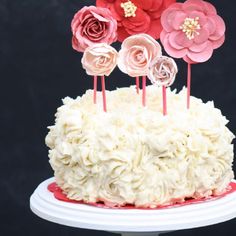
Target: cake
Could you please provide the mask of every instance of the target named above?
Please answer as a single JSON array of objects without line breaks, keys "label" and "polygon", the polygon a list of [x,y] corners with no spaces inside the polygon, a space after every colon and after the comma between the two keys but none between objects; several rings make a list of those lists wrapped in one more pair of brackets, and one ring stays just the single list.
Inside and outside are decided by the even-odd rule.
[{"label": "cake", "polygon": [[232,143],[233,135],[226,126],[228,122],[219,109],[215,108],[213,102],[203,103],[201,99],[191,97],[191,110],[185,109],[186,97],[186,89],[178,93],[168,90],[169,109],[168,116],[162,116],[161,90],[152,85],[147,87],[147,93],[149,98],[147,107],[144,109],[140,103],[140,96],[137,95],[134,87],[118,89],[107,93],[109,112],[105,113],[98,105],[103,101],[99,100],[96,107],[92,101],[93,91],[89,90],[81,97],[74,99],[68,97],[63,100],[64,105],[59,108],[56,115],[56,124],[50,127],[50,131],[46,138],[46,142],[49,148],[50,163],[54,171],[57,183],[70,199],[81,200],[88,202],[103,202],[108,206],[132,204],[136,206],[149,207],[155,207],[176,202],[181,202],[188,198],[201,198],[220,194],[225,191],[233,176],[232,168],[233,154],[233,147]]},{"label": "cake", "polygon": [[[157,0],[150,0],[151,5],[140,4],[142,0],[132,2],[132,0],[122,1],[118,1],[96,0],[97,6],[84,7],[75,14],[71,24],[72,32],[72,45],[75,50],[83,53],[81,63],[87,74],[93,77],[93,90],[88,89],[83,96],[74,99],[67,97],[63,99],[63,105],[57,109],[55,124],[49,127],[46,143],[49,148],[49,160],[55,176],[56,183],[67,199],[93,204],[100,203],[107,207],[120,207],[130,205],[134,207],[152,208],[183,203],[189,199],[206,199],[224,194],[234,176],[232,168],[233,158],[233,134],[226,126],[228,121],[215,106],[213,102],[204,103],[201,99],[191,96],[191,65],[205,62],[211,58],[213,51],[223,44],[225,37],[225,24],[213,5],[203,0],[188,0],[183,3],[178,3],[174,0],[162,1],[159,5]],[[105,76],[109,77],[116,66],[129,77],[136,77],[136,86],[125,87],[110,91],[105,88]],[[178,70],[175,60],[171,57],[183,59],[187,64],[187,85],[179,92],[168,87],[174,83]],[[123,43],[119,52],[110,45],[118,40]],[[97,84],[100,76],[102,92],[97,91]],[[147,77],[153,85],[146,86]],[[169,56],[163,56],[162,46]],[[142,89],[140,89],[140,77],[142,77]],[[160,37],[161,45],[157,42]]]}]

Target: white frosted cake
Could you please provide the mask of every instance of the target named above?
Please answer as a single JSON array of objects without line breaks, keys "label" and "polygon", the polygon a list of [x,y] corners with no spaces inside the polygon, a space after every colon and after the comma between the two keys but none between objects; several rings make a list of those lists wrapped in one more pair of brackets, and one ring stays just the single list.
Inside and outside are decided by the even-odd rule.
[{"label": "white frosted cake", "polygon": [[[72,37],[72,46],[75,51],[83,53],[81,63],[87,74],[93,78],[93,90],[89,90],[81,97],[74,99],[68,97],[63,100],[64,105],[57,109],[55,126],[51,126],[45,142],[50,149],[49,153],[50,163],[54,171],[57,184],[69,199],[91,203],[101,202],[110,207],[130,205],[137,207],[152,208],[185,202],[189,198],[200,199],[223,194],[227,189],[233,177],[232,165],[233,159],[233,135],[226,126],[228,122],[219,109],[215,108],[213,102],[204,103],[191,95],[191,73],[192,64],[200,64],[209,60],[215,50],[223,44],[225,37],[225,23],[211,3],[201,0],[188,0],[182,3],[172,0],[154,1],[122,1],[96,0],[96,6],[85,6],[76,12],[71,23]],[[116,66],[130,78],[136,78],[136,87],[123,88],[107,92],[105,76],[112,80],[111,74]],[[186,89],[178,93],[168,88],[174,83],[178,70],[177,65],[173,58],[182,59],[187,63]],[[118,41],[122,43],[118,51],[111,44]],[[103,92],[97,92],[99,81]],[[152,86],[146,86],[147,78],[151,81]],[[169,56],[163,55],[163,48]],[[157,41],[159,38],[162,45]]]},{"label": "white frosted cake", "polygon": [[148,99],[146,108],[141,105],[141,95],[137,94],[134,87],[118,89],[114,91],[107,91],[107,106],[108,112],[104,112],[101,108],[102,100],[99,92],[97,104],[93,104],[93,91],[89,90],[81,97],[74,99],[68,97],[63,100],[64,105],[57,109],[55,125],[51,126],[45,142],[49,148],[50,163],[55,173],[56,182],[68,198],[88,202],[103,202],[108,206],[122,206],[128,204],[150,208],[177,202],[183,202],[187,198],[201,198],[223,193],[233,177],[232,165],[233,159],[233,148],[232,141],[234,136],[226,126],[228,122],[219,109],[215,108],[213,102],[204,103],[199,99],[191,96],[191,108],[186,110],[186,90],[178,92],[167,90],[168,104],[168,116],[162,116],[162,97],[160,88],[148,85],[147,90]]}]

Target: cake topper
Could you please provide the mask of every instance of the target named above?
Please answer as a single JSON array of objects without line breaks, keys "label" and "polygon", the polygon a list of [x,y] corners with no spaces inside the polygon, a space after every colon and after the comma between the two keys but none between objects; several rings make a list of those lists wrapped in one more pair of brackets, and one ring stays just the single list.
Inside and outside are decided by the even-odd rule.
[{"label": "cake topper", "polygon": [[99,44],[93,44],[93,45],[86,48],[83,55],[82,60],[81,60],[83,68],[85,69],[87,74],[90,75],[94,76],[94,103],[96,103],[97,81],[97,76],[101,76],[102,89],[103,101],[103,108],[106,113],[107,109],[106,103],[105,82],[105,76],[109,76],[116,66],[117,64],[117,58],[118,54],[116,50],[111,46],[107,44],[103,43]]},{"label": "cake topper", "polygon": [[159,39],[162,28],[160,21],[160,17],[162,13],[168,6],[177,1],[173,0],[111,0],[96,0],[96,5],[99,7],[105,7],[111,10],[113,17],[117,20],[118,24],[118,41],[123,42],[123,40],[132,35],[143,33],[149,34],[151,36],[155,39]]},{"label": "cake topper", "polygon": [[82,52],[89,46],[99,43],[104,43],[111,44],[117,40],[117,21],[113,18],[112,14],[109,9],[99,7],[91,6],[85,6],[76,13],[71,23],[72,34],[73,34],[72,40],[72,44],[73,48],[77,51]]},{"label": "cake topper", "polygon": [[164,56],[154,58],[149,65],[149,70],[148,77],[152,83],[153,84],[158,86],[162,86],[163,106],[163,115],[167,115],[167,106],[166,91],[166,87],[171,86],[173,83],[177,74],[178,70],[177,66],[175,62],[172,58]]},{"label": "cake topper", "polygon": [[[156,40],[159,36],[166,52],[171,56],[177,58],[181,58],[188,64],[187,71],[187,108],[190,109],[191,71],[191,65],[207,61],[212,55],[214,50],[220,47],[223,43],[225,39],[225,24],[223,20],[217,13],[216,9],[212,4],[202,0],[188,0],[183,3],[178,3],[174,0],[96,0],[97,7],[93,6],[88,6],[84,7],[75,14],[71,24],[73,36],[72,41],[72,45],[75,50],[82,52],[89,48],[85,53],[82,62],[87,73],[94,76],[94,103],[96,103],[97,81],[97,76],[101,76],[102,80],[104,109],[106,112],[105,80],[104,75],[108,76],[115,66],[114,63],[112,67],[107,66],[108,58],[99,59],[107,65],[101,68],[99,64],[90,63],[90,59],[101,56],[91,52],[100,47],[97,44],[107,45],[103,49],[108,48],[108,45],[118,40],[122,42],[121,49],[119,52],[118,65],[121,71],[136,79],[136,89],[139,94],[139,77],[142,76],[142,105],[146,107],[146,77],[148,74],[152,83],[163,86],[163,103],[166,103],[166,87],[172,83],[177,72],[176,64],[169,58],[164,57],[154,60],[162,55],[160,44]],[[172,66],[172,71],[165,71],[167,77],[165,79],[157,76],[157,66],[160,66],[161,70],[168,69],[167,64]],[[118,59],[114,52],[114,60]]]},{"label": "cake topper", "polygon": [[176,3],[169,6],[163,13],[161,17],[161,22],[164,30],[161,33],[161,41],[166,52],[171,56],[177,58],[181,58],[188,63],[187,90],[187,108],[191,107],[190,106],[191,72],[191,64],[201,63],[209,60],[213,53],[213,50],[219,48],[223,43],[225,39],[225,24],[222,18],[218,15],[214,6],[206,1],[200,0],[188,0],[183,3]]},{"label": "cake topper", "polygon": [[148,73],[149,64],[155,57],[163,55],[160,44],[156,40],[150,36],[146,34],[137,34],[129,37],[125,39],[121,46],[121,50],[119,51],[118,66],[121,71],[127,74],[132,77],[136,77],[136,87],[138,88],[139,85],[137,79],[140,76],[142,76],[142,92],[143,90],[142,98],[142,102],[143,106],[146,106],[146,77]]},{"label": "cake topper", "polygon": [[[84,52],[88,46],[90,47],[96,44],[101,43],[111,44],[117,40],[117,21],[113,18],[112,14],[109,9],[93,6],[86,6],[81,9],[75,14],[71,23],[72,35],[73,33],[72,40],[72,48],[79,52]],[[94,89],[93,101],[96,103],[97,83],[97,76],[95,72],[93,79]],[[105,91],[103,91],[103,98],[104,110],[106,110],[106,104]],[[86,73],[93,74],[91,69],[87,64],[83,66],[87,67],[86,68]],[[104,75],[101,75],[103,88],[105,88],[105,82]]]}]

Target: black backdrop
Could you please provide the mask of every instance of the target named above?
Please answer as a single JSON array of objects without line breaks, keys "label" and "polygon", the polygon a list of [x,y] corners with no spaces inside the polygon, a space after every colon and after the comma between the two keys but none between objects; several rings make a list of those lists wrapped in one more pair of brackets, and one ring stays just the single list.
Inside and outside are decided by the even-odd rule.
[{"label": "black backdrop", "polygon": [[[63,235],[112,235],[108,233],[75,229],[47,222],[35,216],[29,209],[29,197],[39,183],[54,174],[48,164],[47,149],[44,143],[44,139],[47,132],[47,126],[54,123],[54,114],[57,107],[61,105],[61,98],[68,96],[75,97],[84,93],[86,89],[92,88],[92,81],[81,68],[81,55],[72,50],[71,41],[70,22],[75,11],[85,5],[93,5],[95,1],[83,0],[0,0],[0,67],[1,89],[0,112],[1,116],[0,147],[0,235]],[[224,45],[214,53],[213,58],[207,63],[193,66],[193,85],[192,94],[201,98],[205,101],[214,99],[216,105],[230,121],[229,127],[236,134],[236,87],[235,76],[236,72],[235,55],[235,39],[236,5],[234,0],[212,0],[221,15],[225,19],[227,26],[227,39]],[[223,234],[234,235],[236,220],[232,220],[226,223],[203,228],[173,233],[172,235],[219,235]],[[134,82],[116,70],[107,81],[107,89],[130,85]],[[180,72],[173,87],[180,89],[185,83],[186,67],[183,62],[178,61]]]}]

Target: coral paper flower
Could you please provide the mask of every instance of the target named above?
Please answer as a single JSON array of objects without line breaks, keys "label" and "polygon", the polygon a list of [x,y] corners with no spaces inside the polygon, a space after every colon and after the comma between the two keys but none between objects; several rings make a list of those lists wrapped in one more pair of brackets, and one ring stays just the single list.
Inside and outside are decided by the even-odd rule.
[{"label": "coral paper flower", "polygon": [[162,28],[160,21],[160,17],[163,11],[171,4],[175,2],[175,0],[97,0],[96,2],[97,6],[102,7],[106,7],[110,9],[113,15],[118,22],[118,40],[121,42],[126,38],[131,35],[140,33],[144,33],[148,34],[155,39],[159,39]]},{"label": "coral paper flower", "polygon": [[162,54],[162,52],[161,47],[157,41],[150,36],[146,34],[139,34],[128,37],[122,44],[120,52],[119,50],[118,65],[119,69],[123,72],[127,74],[132,77],[141,76],[146,76],[148,73],[148,68],[149,64],[155,57],[163,55]]},{"label": "coral paper flower", "polygon": [[111,44],[117,40],[117,21],[113,17],[109,9],[92,6],[84,7],[75,14],[71,24],[72,33],[73,33],[72,43],[72,47],[79,52],[83,52],[87,47],[92,45],[96,43],[104,43]]},{"label": "coral paper flower", "polygon": [[107,44],[103,43],[99,44],[94,44],[91,46],[86,48],[82,58],[82,65],[88,75],[96,76],[105,76],[103,75],[109,76],[116,66],[117,64],[117,58],[118,54],[116,50],[114,48]]},{"label": "coral paper flower", "polygon": [[161,19],[163,30],[161,33],[161,41],[167,53],[171,56],[177,58],[183,58],[188,63],[199,63],[207,61],[213,55],[213,50],[220,47],[223,43],[225,39],[225,24],[222,18],[218,15],[214,6],[206,1],[200,0],[187,0],[186,2],[173,4],[163,12]]}]

